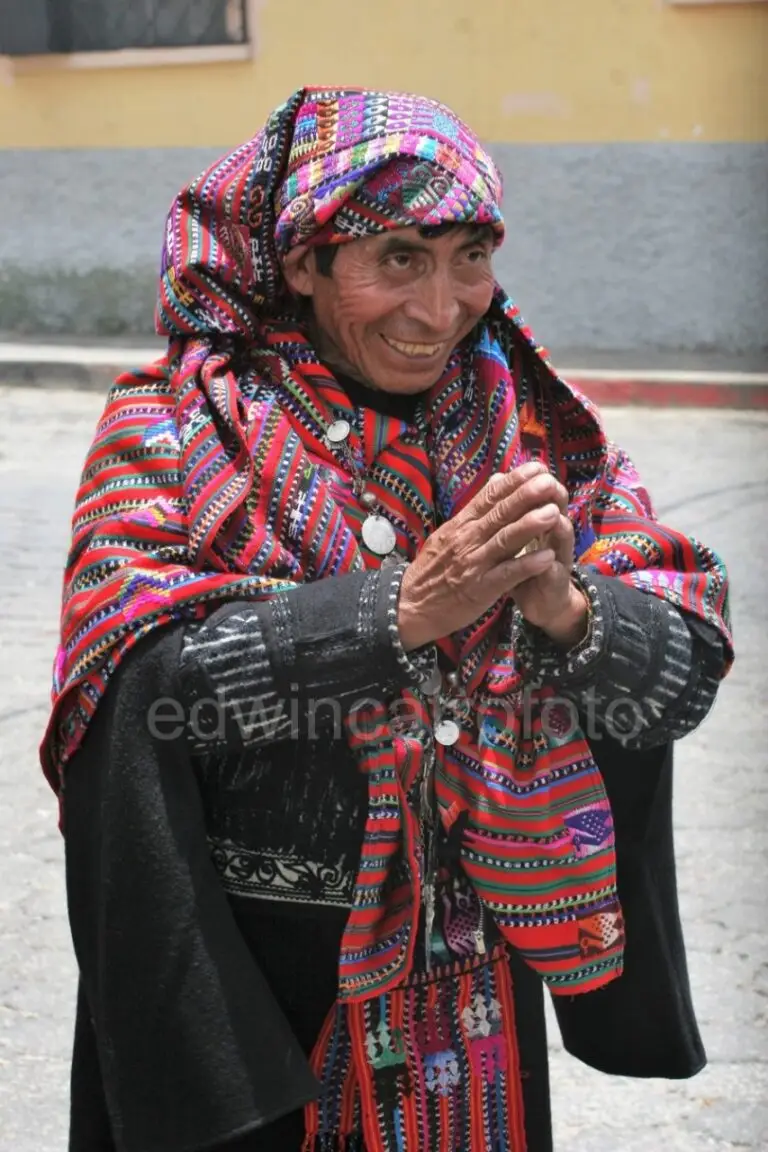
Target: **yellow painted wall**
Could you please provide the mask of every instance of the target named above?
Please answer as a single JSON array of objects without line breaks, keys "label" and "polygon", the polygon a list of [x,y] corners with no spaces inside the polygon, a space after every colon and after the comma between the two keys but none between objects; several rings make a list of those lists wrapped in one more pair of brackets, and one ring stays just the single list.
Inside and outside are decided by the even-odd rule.
[{"label": "yellow painted wall", "polygon": [[673,6],[665,0],[252,0],[255,54],[249,62],[76,71],[47,64],[33,70],[5,67],[0,76],[0,147],[230,146],[252,135],[269,110],[301,84],[357,84],[419,91],[447,101],[488,141],[556,142],[694,140],[768,141],[768,3]]}]

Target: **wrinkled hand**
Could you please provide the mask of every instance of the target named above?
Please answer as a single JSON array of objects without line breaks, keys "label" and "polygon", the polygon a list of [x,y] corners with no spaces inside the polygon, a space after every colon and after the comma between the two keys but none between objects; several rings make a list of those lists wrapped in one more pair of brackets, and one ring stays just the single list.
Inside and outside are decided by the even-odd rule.
[{"label": "wrinkled hand", "polygon": [[[408,651],[469,626],[504,595],[512,595],[527,619],[545,629],[554,639],[570,644],[579,613],[586,627],[586,603],[569,578],[573,555],[573,531],[567,516],[567,491],[539,462],[530,462],[509,473],[494,476],[463,510],[437,530],[426,542],[405,574],[400,596],[398,625],[402,644]],[[542,541],[542,548],[521,556],[522,549],[536,539]]]},{"label": "wrinkled hand", "polygon": [[557,520],[543,538],[542,546],[554,551],[554,558],[545,570],[517,585],[510,592],[526,621],[542,629],[554,642],[569,648],[585,637],[588,625],[588,611],[586,597],[573,582],[571,576],[574,560],[574,528],[567,514],[567,492],[565,505],[560,505]]}]

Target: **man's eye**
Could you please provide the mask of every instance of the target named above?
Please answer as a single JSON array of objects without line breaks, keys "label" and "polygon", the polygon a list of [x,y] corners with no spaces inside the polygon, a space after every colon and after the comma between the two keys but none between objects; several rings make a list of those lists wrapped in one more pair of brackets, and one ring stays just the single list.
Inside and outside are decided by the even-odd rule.
[{"label": "man's eye", "polygon": [[412,262],[412,257],[410,253],[401,252],[399,253],[392,253],[388,258],[388,263],[396,269],[401,270],[409,268]]}]

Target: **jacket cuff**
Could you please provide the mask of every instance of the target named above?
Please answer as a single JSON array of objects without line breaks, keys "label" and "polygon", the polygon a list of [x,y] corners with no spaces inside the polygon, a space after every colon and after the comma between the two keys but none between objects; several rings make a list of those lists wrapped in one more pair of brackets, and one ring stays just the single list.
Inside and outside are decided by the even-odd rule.
[{"label": "jacket cuff", "polygon": [[265,602],[264,638],[272,659],[278,693],[302,696],[323,693],[350,705],[366,696],[378,698],[409,686],[417,689],[436,662],[436,650],[431,646],[416,653],[406,653],[400,641],[397,624],[399,596],[407,564],[315,582]]},{"label": "jacket cuff", "polygon": [[532,673],[543,681],[563,687],[601,689],[611,695],[633,697],[645,696],[659,678],[669,655],[683,677],[677,682],[672,672],[670,686],[670,700],[679,694],[687,680],[691,662],[691,637],[683,618],[674,606],[617,579],[577,568],[572,576],[587,598],[590,616],[588,635],[579,645],[565,652],[540,630],[522,621],[519,632],[521,658]]},{"label": "jacket cuff", "polygon": [[408,652],[403,648],[398,627],[398,607],[401,588],[408,564],[404,563],[391,570],[392,576],[388,591],[388,623],[389,637],[397,663],[405,680],[402,686],[422,691],[432,683],[438,672],[437,648],[435,644],[428,644]]},{"label": "jacket cuff", "polygon": [[575,687],[593,681],[606,664],[614,631],[610,600],[602,584],[607,578],[593,574],[577,566],[572,570],[572,580],[584,594],[587,601],[589,618],[587,634],[578,644],[567,650],[552,640],[544,631],[525,620],[519,608],[514,608],[513,623],[516,650],[519,663],[527,680],[563,687]]},{"label": "jacket cuff", "polygon": [[722,642],[714,630],[679,611],[674,605],[616,579],[579,569],[574,576],[590,602],[591,622],[588,636],[578,647],[564,653],[542,632],[519,618],[516,640],[523,673],[529,681],[555,686],[587,716],[591,717],[626,747],[644,748],[685,735],[699,724],[713,704],[723,660]]}]

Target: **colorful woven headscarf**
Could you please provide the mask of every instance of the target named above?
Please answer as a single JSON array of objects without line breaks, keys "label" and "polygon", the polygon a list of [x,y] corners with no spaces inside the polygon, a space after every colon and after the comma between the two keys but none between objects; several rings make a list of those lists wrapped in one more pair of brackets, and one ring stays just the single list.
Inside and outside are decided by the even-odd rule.
[{"label": "colorful woven headscarf", "polygon": [[[65,581],[61,644],[55,668],[53,716],[42,751],[46,771],[55,787],[125,653],[152,628],[205,612],[225,599],[274,597],[297,584],[379,565],[360,540],[361,511],[343,469],[323,437],[329,422],[355,411],[291,314],[280,273],[280,256],[299,243],[350,240],[390,226],[488,223],[501,240],[500,181],[492,161],[466,127],[445,107],[424,99],[368,91],[300,91],[273,114],[257,137],[206,171],[176,199],[168,218],[158,311],[159,330],[170,337],[168,355],[144,372],[122,376],[111,392],[81,479]],[[396,528],[399,552],[412,558],[434,525],[458,513],[494,473],[538,457],[567,485],[580,561],[698,615],[728,635],[725,570],[713,552],[656,522],[645,491],[627,458],[607,442],[593,406],[555,375],[500,289],[485,323],[454,355],[426,401],[429,456],[405,421],[368,412],[348,443],[368,468],[376,496]],[[472,703],[456,746],[437,749],[434,791],[446,827],[463,815],[462,866],[502,932],[557,993],[598,987],[621,971],[623,934],[617,898],[612,823],[606,793],[583,733],[542,720],[554,693],[535,688],[524,727],[509,601],[502,601],[472,627],[442,642]],[[391,731],[384,706],[371,705],[354,715],[348,738],[369,783],[369,805],[357,889],[341,950],[340,999],[365,999],[402,983],[411,967],[422,877],[419,827],[411,795],[425,756],[422,736]],[[601,828],[586,847],[578,829]]]}]

